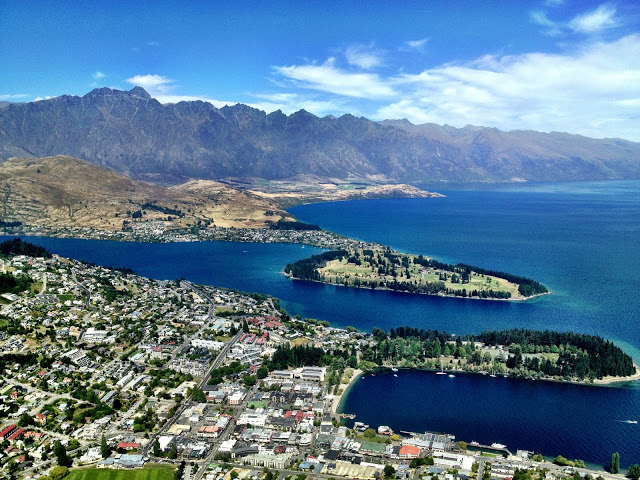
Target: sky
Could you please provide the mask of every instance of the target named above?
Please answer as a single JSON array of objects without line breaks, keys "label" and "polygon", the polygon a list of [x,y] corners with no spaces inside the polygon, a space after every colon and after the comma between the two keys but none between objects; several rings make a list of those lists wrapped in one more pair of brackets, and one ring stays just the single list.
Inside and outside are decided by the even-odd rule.
[{"label": "sky", "polygon": [[139,85],[162,103],[201,99],[217,105],[243,103],[269,112],[279,109],[288,114],[304,109],[320,116],[351,114],[375,120],[406,118],[415,124],[432,123],[463,127],[469,124],[511,130],[563,131],[597,138],[614,137],[640,141],[640,2],[634,0],[608,2],[580,0],[386,1],[169,1],[64,1],[1,0],[0,5],[0,101],[27,102],[68,94],[82,96],[98,86],[127,90]]}]

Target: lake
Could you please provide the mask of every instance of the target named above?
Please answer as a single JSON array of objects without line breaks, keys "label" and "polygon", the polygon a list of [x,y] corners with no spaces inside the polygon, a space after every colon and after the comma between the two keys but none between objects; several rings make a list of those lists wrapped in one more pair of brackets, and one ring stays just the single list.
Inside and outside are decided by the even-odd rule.
[{"label": "lake", "polygon": [[[182,277],[196,282],[276,295],[290,314],[326,320],[337,326],[353,326],[369,332],[375,325],[385,329],[402,325],[443,330],[460,334],[515,327],[566,330],[596,334],[615,340],[639,361],[640,337],[637,329],[640,306],[640,182],[595,182],[570,184],[511,185],[459,190],[434,189],[448,195],[438,199],[384,199],[304,205],[290,209],[299,219],[351,237],[383,243],[405,252],[429,255],[446,262],[462,262],[534,278],[549,287],[553,294],[523,302],[506,302],[410,295],[396,292],[363,290],[289,280],[281,273],[285,264],[318,253],[320,249],[288,244],[256,244],[215,242],[160,244],[29,237],[31,241],[62,255],[110,266],[125,266],[151,278],[174,279]],[[640,419],[640,389],[637,382],[623,387],[590,387],[457,374],[455,379],[422,372],[401,372],[398,377],[378,376],[359,381],[345,398],[344,409],[373,425],[389,424],[394,429],[446,431],[468,441],[506,443],[511,449],[522,448],[605,464],[614,450],[620,452],[622,466],[640,462],[637,426],[622,421]]]}]

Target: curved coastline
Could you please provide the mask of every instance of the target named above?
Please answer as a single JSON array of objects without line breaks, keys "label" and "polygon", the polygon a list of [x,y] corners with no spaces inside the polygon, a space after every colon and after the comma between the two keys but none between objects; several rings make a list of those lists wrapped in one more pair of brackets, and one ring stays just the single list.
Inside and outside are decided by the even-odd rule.
[{"label": "curved coastline", "polygon": [[[626,377],[616,377],[610,376],[600,379],[596,379],[592,382],[587,381],[569,380],[565,380],[558,378],[539,378],[533,379],[525,376],[507,375],[510,378],[524,380],[540,381],[553,383],[570,384],[597,387],[611,387],[615,388],[623,386],[622,384],[640,381],[640,367],[635,362],[636,374]],[[363,375],[367,375],[374,372],[396,369],[401,370],[410,370],[426,372],[437,372],[437,369],[431,369],[416,367],[405,367],[398,365],[383,366],[377,366],[369,370],[356,369],[350,378],[348,383],[344,388],[342,393],[333,397],[331,407],[331,413],[333,416],[342,414],[342,406],[349,392],[358,381],[364,378]],[[469,374],[479,376],[486,376],[486,372],[467,371],[456,369],[451,369],[446,372],[451,372]]]},{"label": "curved coastline", "polygon": [[332,402],[331,409],[332,416],[344,412],[339,412],[342,405],[343,401],[346,397],[349,391],[360,377],[363,373],[367,373],[370,371],[363,371],[359,369],[355,369],[353,373],[344,389],[340,395],[334,395]]},{"label": "curved coastline", "polygon": [[337,283],[325,282],[318,280],[295,278],[291,273],[283,272],[284,276],[292,280],[316,283],[333,286],[349,288],[364,289],[374,291],[378,290],[383,291],[387,291],[399,293],[404,293],[410,295],[419,295],[435,297],[454,298],[465,300],[496,301],[505,302],[516,302],[527,301],[539,297],[545,296],[554,293],[550,290],[543,293],[536,294],[526,297],[504,299],[500,298],[485,298],[470,296],[465,297],[461,296],[439,293],[410,292],[392,289],[385,287],[381,287],[373,288],[361,285],[357,286],[353,285],[345,285]]}]

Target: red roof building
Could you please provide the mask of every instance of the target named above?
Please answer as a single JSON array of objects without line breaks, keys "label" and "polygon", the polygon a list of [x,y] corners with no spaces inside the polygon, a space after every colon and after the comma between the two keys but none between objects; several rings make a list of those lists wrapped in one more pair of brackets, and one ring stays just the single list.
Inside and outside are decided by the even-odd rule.
[{"label": "red roof building", "polygon": [[409,445],[402,445],[399,452],[399,457],[402,458],[418,458],[420,455],[420,451],[418,447]]}]

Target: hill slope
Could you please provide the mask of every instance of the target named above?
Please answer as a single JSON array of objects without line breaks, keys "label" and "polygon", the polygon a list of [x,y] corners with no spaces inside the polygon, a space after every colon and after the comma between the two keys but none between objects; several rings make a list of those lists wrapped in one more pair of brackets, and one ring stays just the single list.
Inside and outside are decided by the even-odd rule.
[{"label": "hill slope", "polygon": [[281,218],[292,220],[291,216],[277,207],[274,203],[214,182],[209,182],[206,189],[194,189],[189,185],[167,188],[138,181],[74,158],[59,156],[39,159],[11,159],[0,165],[0,220],[53,228],[88,227],[106,231],[118,231],[130,224],[148,223],[153,220],[165,230],[213,223],[223,227],[262,227]]},{"label": "hill slope", "polygon": [[0,110],[0,158],[70,155],[136,178],[160,182],[179,183],[191,178],[212,179],[255,177],[274,180],[303,175],[342,179],[355,177],[389,183],[403,183],[531,180],[538,181],[563,181],[640,178],[640,143],[611,139],[597,140],[569,134],[522,131],[507,132],[481,127],[452,128],[433,125],[413,125],[406,121],[375,122],[350,115],[319,118],[303,110],[288,116],[279,111],[268,113],[243,105],[219,108],[201,101],[162,105],[138,86],[128,92],[104,88],[95,90],[82,97],[64,96],[32,103],[13,103]]}]

